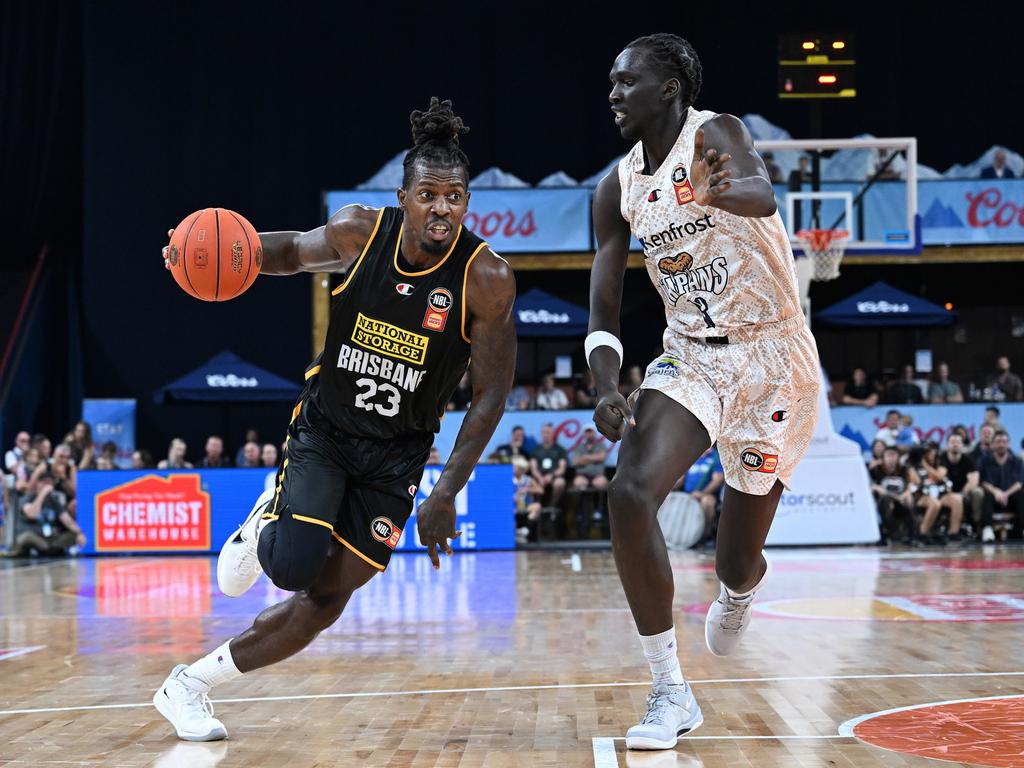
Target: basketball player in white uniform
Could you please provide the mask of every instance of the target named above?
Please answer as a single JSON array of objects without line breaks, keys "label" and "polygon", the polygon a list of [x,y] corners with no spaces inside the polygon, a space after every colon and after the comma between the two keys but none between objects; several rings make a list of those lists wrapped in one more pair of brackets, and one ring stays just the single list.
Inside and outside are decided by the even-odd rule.
[{"label": "basketball player in white uniform", "polygon": [[[718,531],[716,565],[721,594],[706,616],[705,639],[711,652],[722,657],[732,652],[750,621],[750,603],[769,572],[762,548],[784,487],[808,445],[816,419],[819,364],[816,347],[801,312],[791,250],[766,170],[743,124],[734,116],[693,109],[701,81],[700,63],[690,44],[675,35],[657,34],[635,40],[614,60],[610,103],[622,136],[635,144],[614,172],[602,179],[595,194],[594,215],[598,246],[592,277],[590,330],[585,349],[600,395],[593,419],[605,438],[623,441],[609,495],[613,549],[618,571],[655,681],[645,718],[626,733],[630,749],[666,749],[703,722],[700,708],[682,675],[678,661],[672,613],[673,576],[656,513],[675,481],[711,444],[717,442],[727,484]],[[622,286],[631,230],[643,247],[647,270],[666,307],[665,353],[650,363],[640,389],[627,400],[617,390],[623,350],[618,338]]]}]

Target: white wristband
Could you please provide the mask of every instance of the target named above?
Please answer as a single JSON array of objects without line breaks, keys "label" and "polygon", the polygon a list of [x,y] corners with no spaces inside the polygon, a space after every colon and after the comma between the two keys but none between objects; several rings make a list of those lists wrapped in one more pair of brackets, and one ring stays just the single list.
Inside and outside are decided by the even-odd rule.
[{"label": "white wristband", "polygon": [[597,347],[606,346],[612,348],[618,356],[619,360],[619,367],[621,367],[623,356],[623,348],[619,339],[612,334],[606,331],[596,331],[589,333],[585,340],[585,354],[589,365],[591,355]]}]

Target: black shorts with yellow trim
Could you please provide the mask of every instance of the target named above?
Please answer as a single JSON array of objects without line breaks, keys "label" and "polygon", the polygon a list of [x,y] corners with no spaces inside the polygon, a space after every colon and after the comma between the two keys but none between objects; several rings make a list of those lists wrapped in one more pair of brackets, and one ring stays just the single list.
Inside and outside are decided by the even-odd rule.
[{"label": "black shorts with yellow trim", "polygon": [[296,521],[330,528],[336,541],[379,570],[385,569],[412,512],[415,496],[433,440],[433,434],[424,433],[388,439],[358,437],[342,433],[316,407],[314,398],[307,396],[297,404],[290,426],[278,478],[277,494],[264,519],[272,519],[287,516]]}]

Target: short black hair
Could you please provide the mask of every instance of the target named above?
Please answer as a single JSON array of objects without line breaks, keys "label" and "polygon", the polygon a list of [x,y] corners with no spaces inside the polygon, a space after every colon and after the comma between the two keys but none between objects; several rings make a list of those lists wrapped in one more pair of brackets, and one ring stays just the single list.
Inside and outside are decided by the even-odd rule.
[{"label": "short black hair", "polygon": [[997,417],[1000,415],[1000,410],[998,407],[994,406],[989,406],[985,408],[986,412],[992,411]]},{"label": "short black hair", "polygon": [[994,431],[993,440],[997,437],[1001,436],[1005,436],[1009,440],[1009,433],[1005,430],[999,429]]},{"label": "short black hair", "polygon": [[408,189],[414,175],[416,163],[422,161],[430,165],[438,165],[448,168],[461,167],[465,169],[468,181],[470,163],[468,158],[459,145],[459,136],[469,133],[469,129],[460,117],[454,114],[451,100],[440,101],[437,97],[432,97],[427,111],[414,110],[410,115],[414,146],[406,155],[403,162],[403,188]]},{"label": "short black hair", "polygon": [[895,409],[891,409],[887,411],[886,416],[887,417],[895,413],[895,414],[899,416],[901,415],[899,410]]},{"label": "short black hair", "polygon": [[669,33],[657,33],[637,38],[628,44],[626,48],[641,48],[647,53],[649,62],[665,77],[677,78],[683,86],[682,91],[683,106],[690,106],[695,103],[702,87],[702,66],[692,45],[682,37]]}]

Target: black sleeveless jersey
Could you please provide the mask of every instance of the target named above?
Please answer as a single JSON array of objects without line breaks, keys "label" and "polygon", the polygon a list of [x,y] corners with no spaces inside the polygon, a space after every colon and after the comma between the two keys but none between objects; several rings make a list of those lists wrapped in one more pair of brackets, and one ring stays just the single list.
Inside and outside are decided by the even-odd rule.
[{"label": "black sleeveless jersey", "polygon": [[445,408],[467,367],[470,354],[468,311],[466,305],[466,282],[470,264],[487,244],[467,229],[461,227],[452,248],[434,267],[420,270],[409,266],[400,255],[404,213],[396,207],[381,208],[372,235],[342,284],[333,291],[325,349],[307,372],[307,394],[341,432],[355,436],[384,439],[438,431]]}]

